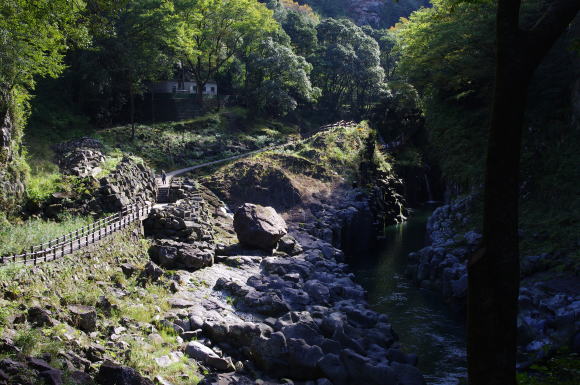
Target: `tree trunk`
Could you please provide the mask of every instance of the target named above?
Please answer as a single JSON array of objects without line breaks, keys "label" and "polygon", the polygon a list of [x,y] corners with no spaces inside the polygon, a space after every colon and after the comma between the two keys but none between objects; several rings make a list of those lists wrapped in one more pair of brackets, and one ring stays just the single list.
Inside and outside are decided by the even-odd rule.
[{"label": "tree trunk", "polygon": [[205,82],[202,82],[198,80],[196,80],[197,87],[196,90],[196,104],[197,102],[198,106],[203,107],[203,90],[206,84]]},{"label": "tree trunk", "polygon": [[154,93],[152,89],[151,92],[151,117],[152,123],[155,123],[155,108]]},{"label": "tree trunk", "polygon": [[505,69],[497,74],[496,87],[489,138],[485,181],[483,243],[482,248],[471,258],[468,269],[469,274],[468,307],[468,356],[470,385],[515,385],[516,351],[516,326],[519,285],[518,214],[519,168],[522,125],[525,106],[526,85],[517,74]]},{"label": "tree trunk", "polygon": [[520,276],[519,267],[518,212],[520,159],[522,132],[528,85],[535,70],[558,36],[563,32],[578,10],[578,3],[572,0],[560,0],[540,18],[536,27],[530,32],[519,29],[519,16],[520,0],[498,0],[496,35],[496,70],[495,85],[488,142],[485,178],[483,237],[482,247],[470,259],[468,269],[468,372],[470,385],[516,385],[517,322],[518,302]]},{"label": "tree trunk", "polygon": [[133,141],[135,137],[135,108],[134,95],[134,91],[132,81],[129,87],[130,101],[130,112],[131,132],[131,141]]}]

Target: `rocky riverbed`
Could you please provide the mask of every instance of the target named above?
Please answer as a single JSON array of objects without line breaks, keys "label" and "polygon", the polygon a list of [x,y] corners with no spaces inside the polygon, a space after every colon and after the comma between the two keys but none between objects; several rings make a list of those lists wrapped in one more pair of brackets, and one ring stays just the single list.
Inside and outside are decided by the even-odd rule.
[{"label": "rocky riverbed", "polygon": [[[415,368],[417,357],[402,352],[386,315],[377,314],[369,309],[364,299],[365,291],[355,283],[344,261],[344,253],[335,247],[346,241],[342,232],[361,224],[365,217],[370,221],[368,202],[361,191],[342,192],[341,196],[327,197],[326,201],[292,211],[285,215],[288,223],[273,210],[247,204],[240,208],[234,220],[224,207],[207,205],[206,210],[214,213],[214,226],[219,227],[222,234],[215,249],[215,264],[200,270],[180,273],[181,284],[172,301],[174,309],[164,317],[186,340],[195,336],[196,340],[186,345],[185,353],[218,373],[206,379],[206,383],[235,383],[243,378],[269,377],[273,380],[284,378],[315,384],[423,384],[422,374]],[[174,268],[177,259],[180,266],[199,266],[197,261],[206,260],[200,247],[178,246],[174,242],[188,242],[177,227],[188,227],[171,204],[160,210],[177,216],[173,221],[155,211],[146,225],[146,231],[164,228],[171,222],[176,231],[172,240],[159,238],[150,251],[162,266]],[[183,182],[186,199],[200,196],[192,180]],[[314,218],[313,214],[318,216],[317,226],[306,226]],[[199,245],[199,240],[189,238],[190,244]],[[236,242],[234,226],[242,243]],[[156,231],[160,237],[166,237],[167,233]],[[371,233],[357,232],[367,238]],[[302,222],[293,221],[299,215]],[[212,225],[210,220],[201,226]],[[287,225],[291,233],[285,235]],[[361,240],[347,240],[354,243]]]},{"label": "rocky riverbed", "polygon": [[[570,271],[555,271],[548,268],[562,257],[556,253],[537,255],[524,255],[521,259],[521,284],[519,300],[518,332],[519,352],[519,366],[525,367],[558,349],[564,347],[576,352],[580,352],[580,286],[577,273]],[[420,287],[440,291],[449,301],[461,306],[465,305],[467,290],[467,260],[476,249],[482,235],[472,230],[462,232],[458,230],[468,224],[468,216],[474,197],[468,196],[436,209],[427,224],[427,234],[431,244],[417,252],[411,253],[408,258],[410,262],[407,272]]]},{"label": "rocky riverbed", "polygon": [[[71,259],[44,265],[13,280],[22,284],[36,276],[50,284],[45,291],[57,297],[45,305],[33,300],[22,304],[6,322],[8,329],[1,343],[0,350],[11,357],[0,360],[0,384],[32,384],[41,381],[51,384],[127,384],[174,383],[163,376],[150,376],[150,366],[167,369],[181,364],[205,374],[203,383],[208,384],[265,384],[293,383],[302,384],[375,384],[412,385],[425,383],[416,366],[417,357],[403,352],[387,316],[370,310],[365,300],[365,291],[354,282],[338,246],[371,242],[367,230],[372,228],[368,197],[360,190],[338,189],[332,194],[321,194],[307,206],[298,206],[280,215],[274,210],[246,204],[236,218],[216,196],[195,181],[184,179],[173,194],[178,199],[174,203],[156,206],[144,224],[144,232],[153,239],[149,247],[150,261],[141,266],[133,257],[108,261],[106,252],[99,263],[100,250],[87,251],[83,254],[87,259],[79,265]],[[21,337],[34,330],[46,330],[49,339],[62,339],[65,351],[30,354]],[[141,351],[150,351],[151,356],[139,356],[145,369],[141,372],[124,365]],[[18,297],[18,288],[6,281],[2,291],[6,299]],[[110,319],[110,315],[129,310],[133,318]],[[104,294],[99,297],[85,294],[96,287]],[[79,286],[79,293],[66,293],[74,286],[71,275]],[[61,292],[55,277],[60,277],[67,286]],[[144,317],[150,310],[156,314],[152,320]],[[134,312],[142,305],[144,316]]]},{"label": "rocky riverbed", "polygon": [[[369,310],[363,287],[355,283],[345,261],[345,253],[358,253],[373,247],[380,226],[404,219],[404,205],[398,192],[401,182],[389,173],[368,195],[363,189],[353,188],[334,170],[338,167],[346,174],[355,173],[361,159],[353,155],[366,148],[373,159],[375,155],[364,127],[319,135],[293,149],[313,158],[312,162],[293,153],[267,155],[246,163],[245,174],[237,171],[238,162],[216,178],[204,179],[213,192],[192,178],[173,179],[169,196],[171,203],[156,205],[141,229],[53,263],[9,273],[9,279],[0,279],[5,304],[13,309],[13,315],[0,318],[6,329],[0,350],[10,357],[0,361],[0,384],[66,383],[127,384],[195,384],[202,374],[204,384],[316,384],[413,385],[425,383],[415,355],[404,352],[387,315]],[[151,202],[153,174],[146,168],[126,158],[101,184],[100,192],[80,199],[81,208],[93,201],[124,196]],[[92,173],[100,149],[91,147],[67,158],[77,174]],[[348,153],[349,164],[339,157],[317,167],[325,176],[310,173],[317,158],[329,151]],[[240,201],[236,188],[243,176],[261,182],[244,184],[245,197],[259,197]],[[275,192],[293,192],[293,200],[279,199]],[[21,297],[21,287],[28,287],[30,292]],[[366,173],[372,172],[372,165],[366,161]],[[76,151],[76,144],[63,151]],[[232,212],[218,196],[231,205]],[[142,231],[148,240],[139,240]]]}]

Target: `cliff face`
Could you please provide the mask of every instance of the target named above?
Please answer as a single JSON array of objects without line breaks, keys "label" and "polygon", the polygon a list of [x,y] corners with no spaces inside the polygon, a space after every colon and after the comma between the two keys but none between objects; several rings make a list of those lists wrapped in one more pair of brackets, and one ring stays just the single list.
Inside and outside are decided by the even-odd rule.
[{"label": "cliff face", "polygon": [[24,184],[25,172],[19,165],[23,164],[20,159],[21,155],[17,152],[20,142],[20,136],[17,130],[17,126],[13,117],[7,97],[0,96],[0,212],[10,213],[16,210],[22,202],[24,195]]},{"label": "cliff face", "polygon": [[362,25],[370,25],[377,28],[380,24],[380,18],[381,10],[384,6],[384,0],[350,0],[350,10],[357,24]]},{"label": "cliff face", "polygon": [[369,25],[375,28],[387,28],[393,26],[402,17],[408,17],[410,13],[420,8],[429,6],[429,0],[402,0],[398,1],[386,0],[348,0],[348,12],[355,22],[360,25]]}]

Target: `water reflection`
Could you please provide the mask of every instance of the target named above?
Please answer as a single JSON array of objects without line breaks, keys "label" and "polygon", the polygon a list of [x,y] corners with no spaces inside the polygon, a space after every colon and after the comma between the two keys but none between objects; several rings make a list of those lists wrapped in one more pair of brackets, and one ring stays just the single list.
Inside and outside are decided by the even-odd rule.
[{"label": "water reflection", "polygon": [[437,294],[418,288],[405,277],[406,255],[423,247],[425,243],[425,224],[431,210],[417,211],[412,218],[405,224],[389,227],[384,244],[375,254],[360,258],[352,257],[350,262],[357,281],[367,290],[369,303],[374,310],[387,314],[405,349],[419,355],[419,367],[424,374],[428,384],[439,385],[456,385],[465,383],[466,372],[465,339],[463,320],[448,307]]}]

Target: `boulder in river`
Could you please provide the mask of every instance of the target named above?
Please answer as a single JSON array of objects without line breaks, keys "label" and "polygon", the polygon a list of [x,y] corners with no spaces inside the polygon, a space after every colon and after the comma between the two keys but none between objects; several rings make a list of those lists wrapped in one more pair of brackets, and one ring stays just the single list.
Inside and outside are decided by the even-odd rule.
[{"label": "boulder in river", "polygon": [[283,236],[287,234],[287,226],[283,218],[271,207],[267,207],[246,203],[239,207],[234,216],[234,227],[239,241],[247,246],[254,247],[265,250],[271,250],[275,248],[278,242]]}]

